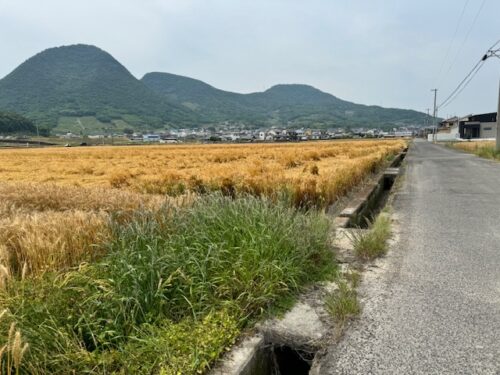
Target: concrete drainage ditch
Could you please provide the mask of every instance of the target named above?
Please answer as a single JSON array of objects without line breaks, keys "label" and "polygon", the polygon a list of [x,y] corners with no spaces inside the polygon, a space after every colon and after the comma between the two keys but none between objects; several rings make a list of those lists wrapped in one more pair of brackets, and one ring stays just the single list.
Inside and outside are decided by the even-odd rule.
[{"label": "concrete drainage ditch", "polygon": [[367,186],[355,196],[339,215],[335,220],[334,224],[336,228],[366,228],[368,224],[380,211],[385,205],[395,180],[400,173],[400,166],[406,155],[407,149],[406,149],[395,157],[388,168],[382,173],[376,181]]},{"label": "concrete drainage ditch", "polygon": [[[335,327],[324,307],[323,301],[325,294],[337,288],[336,283],[325,283],[306,293],[301,300],[281,319],[273,319],[257,325],[256,329],[258,333],[244,339],[227,354],[223,361],[210,372],[211,375],[304,375],[309,374],[316,354],[333,335]],[[341,232],[351,228],[361,228],[366,227],[367,221],[375,217],[385,205],[394,182],[400,171],[399,167],[406,155],[406,149],[393,160],[391,164],[378,179],[360,192],[348,205],[335,220],[335,225]]]},{"label": "concrete drainage ditch", "polygon": [[308,292],[306,299],[300,301],[280,319],[272,319],[257,325],[256,329],[259,333],[245,339],[230,352],[222,362],[210,374],[223,375],[286,375],[290,374],[303,375],[309,374],[316,353],[327,341],[329,332],[333,332],[333,327],[328,324],[329,317],[324,309],[322,301],[325,289],[333,287],[333,283],[329,283]]}]

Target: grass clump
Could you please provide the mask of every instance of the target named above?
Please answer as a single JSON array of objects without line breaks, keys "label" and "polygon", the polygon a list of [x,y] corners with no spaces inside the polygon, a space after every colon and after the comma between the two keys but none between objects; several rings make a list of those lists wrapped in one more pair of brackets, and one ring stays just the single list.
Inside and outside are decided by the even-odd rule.
[{"label": "grass clump", "polygon": [[446,146],[458,149],[463,151],[472,153],[482,158],[497,160],[500,160],[500,151],[496,150],[496,146],[494,141],[481,141],[477,142],[453,142],[446,144]]},{"label": "grass clump", "polygon": [[357,297],[357,293],[354,287],[350,287],[346,281],[343,280],[338,283],[338,289],[328,295],[325,301],[326,309],[341,328],[347,321],[356,317],[362,311]]},{"label": "grass clump", "polygon": [[361,231],[357,230],[351,231],[350,236],[356,256],[363,260],[369,260],[374,259],[383,255],[387,252],[387,242],[391,235],[390,217],[385,214],[380,214],[370,226],[369,231]]},{"label": "grass clump", "polygon": [[298,293],[304,285],[328,277],[334,270],[333,256],[328,246],[329,222],[323,214],[313,211],[303,213],[283,204],[249,197],[233,199],[219,195],[209,195],[187,207],[168,207],[151,213],[143,210],[125,223],[119,220],[110,224],[112,235],[102,259],[67,272],[48,272],[39,277],[10,281],[0,293],[0,304],[8,309],[7,317],[0,321],[0,343],[7,340],[4,334],[14,321],[31,347],[21,365],[21,371],[28,373],[140,373],[187,374],[203,372],[233,342],[240,331],[272,307]]},{"label": "grass clump", "polygon": [[478,147],[475,153],[478,156],[483,158],[499,160],[500,158],[500,150],[496,150],[496,148],[492,146],[484,146],[482,147]]}]

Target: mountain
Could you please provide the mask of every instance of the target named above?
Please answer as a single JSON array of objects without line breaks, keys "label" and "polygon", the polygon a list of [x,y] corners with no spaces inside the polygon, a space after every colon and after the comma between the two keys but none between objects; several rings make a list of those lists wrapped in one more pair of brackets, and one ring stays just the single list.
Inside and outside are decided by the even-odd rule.
[{"label": "mountain", "polygon": [[282,84],[274,86],[263,92],[247,94],[241,94],[220,90],[201,81],[186,77],[165,73],[147,73],[141,80],[154,91],[173,102],[191,109],[198,113],[204,119],[214,121],[241,121],[258,125],[275,125],[290,124],[294,126],[308,126],[320,128],[324,127],[345,126],[391,127],[399,125],[417,125],[423,123],[426,115],[418,111],[368,106],[342,100],[330,94],[321,91],[311,86],[299,84]]},{"label": "mountain", "polygon": [[30,58],[0,81],[0,109],[19,112],[42,123],[53,124],[62,116],[94,116],[103,123],[109,123],[113,120],[122,119],[136,125],[161,125],[165,123],[179,123],[192,122],[194,118],[193,112],[185,107],[170,103],[138,80],[122,65],[109,54],[94,46],[79,44],[48,49]]},{"label": "mountain", "polygon": [[412,125],[424,123],[425,114],[416,111],[367,106],[348,102],[310,86],[296,84],[276,85],[263,92],[241,94],[221,90],[195,79],[167,73],[148,73],[139,81],[129,71],[108,53],[94,46],[79,44],[47,49],[28,59],[0,81],[0,111],[16,112],[36,121],[41,128],[51,128],[58,132],[73,131],[100,133],[104,130],[147,129],[170,127],[190,127],[239,122],[249,127],[270,126],[281,126],[321,128],[350,126],[391,127],[398,125]]},{"label": "mountain", "polygon": [[221,90],[199,80],[187,77],[166,73],[153,72],[155,73],[148,73],[140,80],[147,86],[157,93],[162,95],[171,101],[189,108],[196,112],[202,114],[202,118],[206,118],[212,121],[237,120],[241,119],[242,114],[249,110],[245,104],[245,99],[246,95]]}]

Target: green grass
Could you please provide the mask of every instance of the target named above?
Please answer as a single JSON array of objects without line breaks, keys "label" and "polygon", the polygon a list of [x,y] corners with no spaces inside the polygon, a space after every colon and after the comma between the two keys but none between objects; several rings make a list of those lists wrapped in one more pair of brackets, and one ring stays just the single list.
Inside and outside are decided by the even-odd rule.
[{"label": "green grass", "polygon": [[339,327],[343,327],[347,321],[354,318],[360,314],[361,308],[359,304],[356,291],[354,286],[350,287],[345,281],[340,281],[338,285],[338,289],[326,297],[325,302],[326,309],[335,320]]},{"label": "green grass", "polygon": [[496,150],[496,148],[492,146],[481,146],[483,147],[479,147],[473,152],[478,156],[484,158],[491,159],[500,160],[500,150]]},{"label": "green grass", "polygon": [[[242,329],[278,306],[286,306],[306,284],[330,277],[335,271],[333,256],[328,245],[329,220],[322,214],[314,211],[300,212],[282,204],[249,197],[235,200],[217,195],[204,197],[188,208],[165,207],[158,213],[139,212],[128,224],[113,223],[115,239],[108,245],[108,255],[99,262],[85,265],[64,274],[48,274],[39,279],[13,282],[0,296],[0,304],[10,311],[0,322],[0,343],[5,342],[10,323],[15,322],[30,346],[22,365],[22,372],[59,374],[78,373],[137,373],[188,374],[202,372],[232,344]],[[3,373],[7,364],[0,362]]]},{"label": "green grass", "polygon": [[57,126],[51,130],[53,134],[60,133],[66,133],[70,132],[79,135],[90,135],[114,133],[122,133],[125,128],[134,128],[126,122],[122,120],[112,120],[111,122],[105,123],[100,121],[94,116],[71,117],[67,116],[59,117]]},{"label": "green grass", "polygon": [[370,226],[369,231],[362,231],[354,230],[350,232],[350,238],[352,242],[355,254],[359,259],[366,260],[374,259],[383,255],[387,252],[387,243],[391,235],[390,217],[387,214],[381,213]]}]

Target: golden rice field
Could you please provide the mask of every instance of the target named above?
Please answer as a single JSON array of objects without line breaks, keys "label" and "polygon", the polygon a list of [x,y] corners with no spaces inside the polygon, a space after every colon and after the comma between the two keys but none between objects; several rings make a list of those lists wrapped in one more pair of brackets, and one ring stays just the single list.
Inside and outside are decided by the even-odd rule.
[{"label": "golden rice field", "polygon": [[110,239],[109,219],[109,214],[120,215],[125,220],[134,212],[144,210],[149,211],[166,204],[182,205],[192,200],[196,194],[218,191],[234,196],[243,193],[275,197],[279,194],[285,194],[292,204],[325,206],[344,194],[406,145],[404,140],[340,141],[292,144],[215,145],[61,148],[0,150],[0,264],[5,265],[9,272],[20,274],[24,267],[29,274],[36,274],[73,266],[91,260],[102,252],[98,245]]},{"label": "golden rice field", "polygon": [[[61,148],[0,150],[0,306],[0,346],[7,350],[3,357],[0,352],[0,374],[5,369],[27,373],[121,373],[132,367],[131,373],[203,373],[233,343],[239,333],[252,319],[260,317],[265,308],[334,270],[333,254],[328,245],[330,222],[320,210],[296,210],[290,206],[325,208],[381,167],[406,146],[405,140],[362,140],[287,144],[216,145]],[[272,198],[267,201],[250,197],[232,199],[247,194]],[[224,196],[215,194],[202,197],[209,192],[221,192]]]},{"label": "golden rice field", "polygon": [[284,191],[290,193],[296,203],[303,201],[326,204],[331,203],[355,185],[368,173],[375,170],[388,156],[401,150],[406,145],[404,140],[378,140],[374,141],[335,141],[315,143],[287,144],[155,146],[72,148],[34,149],[24,150],[0,150],[0,180],[6,182],[31,182],[90,187],[111,187],[130,190],[138,193],[179,195],[189,191],[197,193],[220,190],[230,194],[245,192],[258,195],[270,195]]}]

